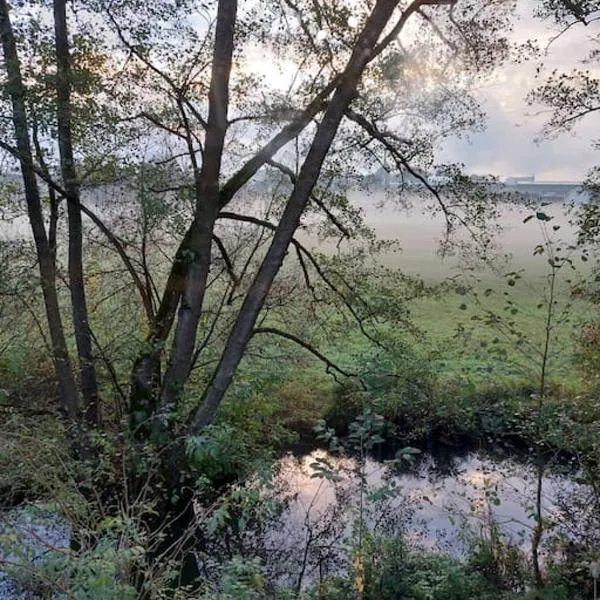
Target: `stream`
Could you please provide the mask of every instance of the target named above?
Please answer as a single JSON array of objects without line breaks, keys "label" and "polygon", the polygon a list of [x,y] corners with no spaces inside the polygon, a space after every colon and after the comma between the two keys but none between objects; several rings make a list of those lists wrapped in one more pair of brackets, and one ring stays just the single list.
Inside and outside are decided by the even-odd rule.
[{"label": "stream", "polygon": [[[259,506],[252,514],[263,517],[248,520],[243,511],[240,520],[253,523],[246,533],[236,526],[219,529],[207,539],[199,563],[201,573],[210,580],[219,570],[219,561],[213,557],[260,556],[269,580],[286,587],[303,588],[327,574],[344,574],[348,568],[350,537],[356,542],[358,518],[361,514],[365,530],[402,537],[410,548],[450,554],[464,559],[475,542],[488,541],[493,530],[495,539],[519,547],[525,561],[529,559],[532,533],[535,523],[533,506],[537,479],[533,469],[513,459],[494,459],[481,453],[450,454],[441,458],[425,453],[416,455],[413,463],[400,462],[392,465],[366,458],[362,472],[354,459],[335,457],[321,449],[301,456],[288,455],[279,460],[276,478],[267,486],[253,481],[246,486],[259,490]],[[543,480],[543,517],[547,527],[542,545],[541,560],[564,557],[573,544],[598,543],[597,517],[598,503],[589,487],[576,483],[573,472],[570,476],[548,473]],[[266,510],[273,500],[281,501],[281,512]],[[208,517],[198,513],[201,522]]]},{"label": "stream", "polygon": [[[424,454],[412,465],[389,468],[384,464],[371,459],[366,460],[365,467],[367,498],[386,488],[392,493],[385,500],[385,510],[400,516],[406,537],[416,544],[461,556],[466,552],[465,531],[477,535],[487,535],[492,524],[497,525],[505,540],[511,544],[528,545],[531,531],[535,524],[532,504],[535,497],[536,479],[533,469],[510,459],[498,461],[474,453],[447,458],[442,464],[430,454]],[[358,493],[358,479],[352,472],[356,467],[355,460],[335,458],[324,451],[316,451],[299,458],[289,455],[281,461],[281,475],[295,490],[297,496],[290,508],[290,514],[298,519],[303,518],[309,508],[316,520],[336,499],[336,487],[352,488],[351,496]],[[560,503],[578,487],[567,476],[549,475],[544,478],[543,515],[560,527],[561,515]],[[342,472],[342,480],[335,482],[317,476],[319,462],[324,460]],[[382,498],[376,501],[383,506]]]},{"label": "stream", "polygon": [[[529,556],[532,529],[535,524],[532,505],[535,494],[536,479],[533,469],[512,459],[496,460],[480,453],[451,453],[441,457],[425,453],[414,455],[414,462],[389,463],[366,459],[361,470],[354,459],[335,457],[321,449],[299,456],[289,454],[278,461],[274,476],[266,483],[257,477],[236,488],[240,492],[254,492],[253,501],[242,500],[237,522],[230,503],[227,522],[210,528],[211,514],[197,507],[197,516],[201,531],[197,557],[200,573],[217,587],[225,561],[235,556],[260,557],[268,581],[294,589],[303,589],[323,576],[347,573],[350,537],[356,538],[358,518],[361,514],[365,530],[403,537],[408,547],[450,554],[464,559],[475,540],[489,540],[491,530],[498,532],[496,538],[520,547],[525,558]],[[544,537],[542,558],[565,552],[566,545],[547,545],[555,537],[596,546],[600,537],[597,530],[598,503],[590,488],[576,482],[572,476],[549,474],[544,478],[543,515],[548,527]],[[68,526],[42,508],[25,507],[4,515],[2,527],[14,527],[22,535],[23,550],[35,565],[50,549],[68,548],[69,544]],[[0,570],[0,600],[24,597]]]}]

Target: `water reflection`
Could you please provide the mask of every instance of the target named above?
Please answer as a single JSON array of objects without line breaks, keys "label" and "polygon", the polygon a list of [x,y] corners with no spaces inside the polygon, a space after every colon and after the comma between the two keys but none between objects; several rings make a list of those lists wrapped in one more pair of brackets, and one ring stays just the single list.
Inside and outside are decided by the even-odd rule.
[{"label": "water reflection", "polygon": [[[535,474],[531,469],[511,460],[496,461],[474,453],[455,457],[438,469],[438,462],[430,455],[424,455],[413,468],[398,470],[395,464],[392,468],[368,458],[364,469],[368,491],[386,489],[394,491],[385,504],[375,510],[385,510],[400,517],[405,536],[411,541],[426,548],[450,552],[461,557],[466,552],[469,537],[473,535],[488,535],[491,527],[496,525],[506,542],[528,547],[532,528],[535,524],[532,507],[536,487]],[[280,475],[295,493],[295,500],[290,504],[288,519],[298,521],[306,519],[307,512],[316,521],[327,507],[338,500],[341,488],[349,498],[347,510],[355,510],[360,479],[355,473],[357,464],[349,458],[337,458],[319,450],[300,458],[289,456],[282,459]],[[543,510],[544,518],[560,526],[560,512],[555,499],[573,485],[564,477],[550,475],[544,478]],[[340,478],[337,482],[319,477],[315,463],[326,458]]]},{"label": "water reflection", "polygon": [[[280,460],[274,479],[262,484],[257,478],[233,489],[229,497],[220,505],[227,515],[216,523],[210,510],[199,508],[197,514],[201,532],[198,548],[198,565],[201,574],[217,587],[223,563],[236,557],[258,558],[263,566],[267,580],[277,587],[300,590],[331,575],[343,575],[349,570],[360,531],[381,534],[388,539],[404,539],[411,548],[448,553],[460,558],[465,556],[474,542],[489,541],[492,529],[496,539],[521,547],[525,559],[529,554],[532,529],[535,524],[532,507],[535,496],[535,476],[532,470],[512,460],[499,461],[474,453],[447,458],[440,464],[427,453],[411,467],[368,460],[361,469],[353,459],[335,457],[321,450],[300,456],[288,455]],[[569,527],[579,523],[597,523],[598,505],[589,502],[581,492],[586,490],[564,477],[550,475],[544,479],[543,514],[546,526],[544,543],[561,533],[580,544],[588,542]],[[569,509],[586,505],[590,507],[589,521]],[[559,546],[546,545],[542,557],[544,561],[551,553],[558,558]]]}]

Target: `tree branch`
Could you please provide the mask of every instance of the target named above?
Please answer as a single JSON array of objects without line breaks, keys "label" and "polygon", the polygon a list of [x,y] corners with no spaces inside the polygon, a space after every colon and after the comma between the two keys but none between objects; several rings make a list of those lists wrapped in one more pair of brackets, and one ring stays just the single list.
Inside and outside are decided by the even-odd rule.
[{"label": "tree branch", "polygon": [[393,41],[399,36],[411,16],[417,12],[424,6],[454,6],[458,0],[414,0],[403,12],[397,23],[387,36],[377,45],[372,54],[371,60],[377,56]]},{"label": "tree branch", "polygon": [[207,128],[207,123],[194,107],[185,99],[182,86],[177,85],[175,81],[168,75],[140,53],[135,46],[128,42],[120,26],[109,8],[106,8],[107,15],[115,28],[118,37],[128,50],[134,56],[167,83],[167,84],[175,93],[176,97],[181,97],[203,128]]},{"label": "tree branch", "polygon": [[[366,330],[363,321],[346,297],[327,275],[317,260],[309,250],[295,238],[292,238],[291,243],[296,249],[299,255],[305,256],[323,281],[340,299],[357,323],[361,332],[367,339],[380,348],[384,348],[384,346]],[[246,222],[275,231],[277,230],[277,226],[267,221],[254,217],[237,213],[225,212],[219,214],[219,219],[226,219]],[[305,277],[306,279],[308,273],[306,269],[306,263],[300,262]],[[368,304],[359,297],[364,306]],[[313,286],[308,286],[310,290]]]},{"label": "tree branch", "polygon": [[332,375],[331,371],[335,371],[344,376],[349,378],[358,376],[356,374],[348,372],[335,364],[310,344],[306,342],[294,335],[272,327],[261,327],[253,330],[252,337],[257,334],[270,334],[279,336],[298,344],[312,354],[321,361],[326,364],[326,372]]},{"label": "tree branch", "polygon": [[[334,225],[342,234],[342,236],[349,239],[351,237],[349,231],[314,193],[311,195],[311,199],[327,216]],[[283,164],[270,158],[267,163],[288,176],[292,184],[295,185],[297,180],[295,173],[290,168]]]},{"label": "tree branch", "polygon": [[184,140],[186,140],[186,135],[171,127],[161,122],[158,118],[146,111],[143,111],[138,114],[130,118],[132,119],[141,118],[145,118],[157,127],[171,134]]},{"label": "tree branch", "polygon": [[229,276],[233,283],[234,289],[238,287],[239,283],[239,279],[235,273],[233,264],[223,243],[219,236],[213,233],[213,240],[217,246],[226,266],[226,270]]},{"label": "tree branch", "polygon": [[223,185],[220,195],[220,204],[221,208],[225,207],[235,195],[256,173],[270,159],[282,148],[300,134],[319,112],[325,108],[327,98],[335,89],[339,81],[339,76],[332,80],[292,122],[287,125],[278,133],[249,160]]},{"label": "tree branch", "polygon": [[[91,209],[90,209],[80,202],[79,206],[82,212],[92,221],[111,243],[123,262],[127,270],[130,274],[141,297],[148,320],[151,321],[153,317],[153,311],[151,299],[122,244],[116,236]],[[30,161],[26,161],[35,174],[52,188],[62,197],[69,201],[66,191],[39,167]],[[8,152],[19,160],[23,160],[18,150],[0,139],[0,147]]]},{"label": "tree branch", "polygon": [[[278,133],[231,177],[222,187],[220,202],[221,207],[225,207],[231,200],[239,189],[245,185],[267,161],[273,157],[284,146],[297,137],[325,106],[327,99],[340,83],[341,75],[336,75],[298,116]],[[404,10],[397,24],[387,36],[373,48],[367,59],[367,64],[373,60],[399,35],[409,19],[415,12],[423,6],[445,6],[453,6],[457,0],[416,0],[408,8]]]}]

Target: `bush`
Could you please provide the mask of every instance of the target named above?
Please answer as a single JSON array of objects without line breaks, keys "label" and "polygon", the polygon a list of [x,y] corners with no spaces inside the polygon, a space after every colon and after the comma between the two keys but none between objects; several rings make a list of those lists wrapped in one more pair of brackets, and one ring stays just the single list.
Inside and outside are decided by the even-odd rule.
[{"label": "bush", "polygon": [[311,592],[312,596],[328,600],[469,600],[478,600],[487,597],[499,600],[501,592],[492,589],[481,575],[456,559],[446,555],[409,550],[402,537],[368,536],[365,540],[361,560],[355,559],[349,576],[344,578],[337,577],[329,579]]}]

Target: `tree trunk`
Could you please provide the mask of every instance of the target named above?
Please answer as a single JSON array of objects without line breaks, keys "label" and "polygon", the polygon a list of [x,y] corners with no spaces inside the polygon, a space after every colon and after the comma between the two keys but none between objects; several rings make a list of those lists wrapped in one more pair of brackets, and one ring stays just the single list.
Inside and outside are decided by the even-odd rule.
[{"label": "tree trunk", "polygon": [[72,371],[63,328],[56,286],[56,274],[52,251],[47,236],[39,191],[33,165],[26,108],[26,94],[22,79],[16,43],[9,15],[9,9],[6,0],[0,0],[0,28],[8,87],[8,92],[12,105],[12,115],[30,225],[32,230],[40,271],[41,283],[53,353],[54,366],[59,386],[62,408],[67,418],[74,419],[78,418],[78,394]]},{"label": "tree trunk", "polygon": [[161,357],[164,350],[164,345],[172,326],[183,289],[186,271],[186,261],[191,233],[189,228],[176,253],[159,307],[151,324],[151,330],[147,336],[145,348],[140,353],[132,367],[130,397],[128,410],[130,426],[133,432],[142,435],[147,428],[149,418],[157,411],[157,389],[160,384],[160,377]]},{"label": "tree trunk", "polygon": [[[237,10],[237,0],[220,0],[218,5],[209,99],[209,106],[202,166],[195,183],[196,204],[194,219],[178,250],[152,330],[148,338],[148,349],[135,363],[132,376],[131,421],[133,427],[146,430],[155,428],[150,422],[142,426],[145,420],[152,417],[157,408],[172,409],[182,392],[190,371],[198,325],[202,311],[211,262],[211,251],[214,226],[219,208],[219,180],[224,143],[227,130],[227,116],[229,101],[229,83],[232,61]],[[157,374],[165,342],[170,331],[178,305],[177,323],[168,364],[160,393],[159,406],[156,405]]]},{"label": "tree trunk", "polygon": [[[190,254],[190,239],[193,231],[190,226],[177,251],[159,307],[146,340],[146,347],[138,356],[132,369],[130,403],[130,422],[133,430],[140,427],[143,420],[154,413],[156,408],[156,389],[159,385],[160,364],[165,342],[170,332],[184,287],[187,267],[186,257]],[[225,207],[235,195],[256,173],[262,166],[290,141],[297,137],[325,106],[327,98],[334,90],[340,79],[337,75],[313,100],[292,123],[287,125],[233,175],[221,189],[219,195],[219,209]]]},{"label": "tree trunk", "polygon": [[94,426],[99,424],[98,386],[92,352],[92,341],[86,297],[83,268],[83,230],[80,206],[80,189],[75,168],[73,152],[71,119],[71,62],[69,46],[66,10],[66,0],[54,0],[54,15],[57,69],[56,85],[57,93],[57,118],[60,159],[63,182],[67,198],[68,226],[68,269],[74,329],[79,361],[81,387],[84,404],[84,417],[88,425]]},{"label": "tree trunk", "polygon": [[345,112],[353,98],[365,67],[368,63],[378,39],[396,7],[399,0],[378,0],[359,38],[339,84],[321,121],[268,251],[245,299],[231,332],[212,381],[204,396],[202,405],[193,417],[191,424],[192,431],[197,432],[212,421],[240,362],[259,314],[275,277],[281,267],[286,253],[320,173],[321,169]]},{"label": "tree trunk", "polygon": [[213,60],[209,93],[209,110],[202,167],[196,186],[196,209],[191,231],[189,248],[190,254],[170,357],[161,394],[161,406],[171,407],[175,404],[189,375],[199,320],[201,315],[210,267],[213,232],[219,204],[219,180],[224,142],[227,129],[227,115],[229,100],[229,81],[233,54],[234,34],[237,11],[237,0],[220,0],[218,6]]}]

